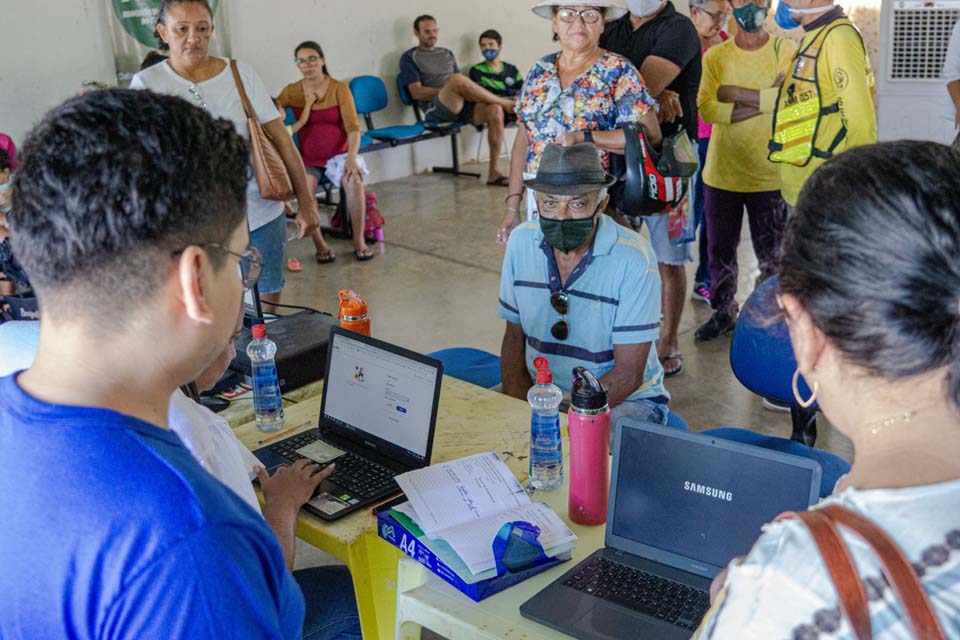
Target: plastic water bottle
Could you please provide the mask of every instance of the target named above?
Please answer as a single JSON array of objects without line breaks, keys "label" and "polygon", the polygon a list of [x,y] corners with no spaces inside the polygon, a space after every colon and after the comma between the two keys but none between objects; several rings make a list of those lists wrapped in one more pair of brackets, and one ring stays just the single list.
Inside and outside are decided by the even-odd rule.
[{"label": "plastic water bottle", "polygon": [[265,432],[277,431],[284,425],[284,415],[280,387],[275,362],[276,344],[266,337],[266,324],[257,324],[252,327],[252,338],[246,351],[251,363],[253,383],[254,417],[258,429]]},{"label": "plastic water bottle", "polygon": [[528,401],[532,407],[531,428],[530,469],[529,474],[533,489],[547,491],[559,488],[563,481],[563,469],[560,426],[559,421],[559,407],[563,398],[563,393],[552,381],[552,373],[546,358],[539,357],[534,360],[536,371],[536,383],[528,393]]}]

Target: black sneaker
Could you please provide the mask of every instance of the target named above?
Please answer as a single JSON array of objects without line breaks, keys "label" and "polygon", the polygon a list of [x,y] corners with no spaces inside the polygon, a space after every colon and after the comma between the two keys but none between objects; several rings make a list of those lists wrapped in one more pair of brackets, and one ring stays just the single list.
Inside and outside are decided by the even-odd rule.
[{"label": "black sneaker", "polygon": [[694,336],[696,341],[710,341],[732,333],[736,325],[736,320],[727,313],[718,311],[713,313],[710,319],[697,328]]}]

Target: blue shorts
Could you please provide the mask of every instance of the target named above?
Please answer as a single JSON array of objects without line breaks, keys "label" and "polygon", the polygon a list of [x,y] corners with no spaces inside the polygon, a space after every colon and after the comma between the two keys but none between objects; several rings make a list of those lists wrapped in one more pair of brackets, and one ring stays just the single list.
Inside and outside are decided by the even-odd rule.
[{"label": "blue shorts", "polygon": [[690,243],[674,244],[669,239],[669,215],[660,215],[658,216],[647,216],[641,217],[648,227],[651,243],[659,263],[670,265],[682,265],[693,260]]},{"label": "blue shorts", "polygon": [[668,405],[658,399],[648,398],[643,398],[638,400],[626,401],[611,409],[611,426],[610,439],[611,451],[614,443],[615,428],[618,421],[624,418],[636,421],[666,426],[669,412]]},{"label": "blue shorts", "polygon": [[258,282],[258,290],[261,295],[279,293],[284,286],[284,252],[286,241],[286,219],[283,214],[275,219],[251,232],[251,243],[262,255],[263,265]]}]

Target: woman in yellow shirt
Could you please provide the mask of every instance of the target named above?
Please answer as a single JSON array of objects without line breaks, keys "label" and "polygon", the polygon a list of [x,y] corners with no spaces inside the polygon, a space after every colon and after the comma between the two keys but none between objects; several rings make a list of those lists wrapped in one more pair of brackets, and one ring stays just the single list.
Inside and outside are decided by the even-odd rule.
[{"label": "woman in yellow shirt", "polygon": [[712,279],[710,296],[714,314],[694,333],[698,341],[711,340],[730,333],[735,325],[738,308],[735,298],[738,274],[737,254],[744,208],[748,213],[751,236],[763,279],[775,273],[779,265],[779,249],[786,212],[780,194],[777,166],[767,160],[767,148],[778,87],[797,49],[793,42],[769,34],[764,27],[771,0],[729,0],[739,29],[734,38],[709,49],[705,56],[697,106],[703,120],[714,125],[703,174],[705,213],[709,241],[708,252]]}]

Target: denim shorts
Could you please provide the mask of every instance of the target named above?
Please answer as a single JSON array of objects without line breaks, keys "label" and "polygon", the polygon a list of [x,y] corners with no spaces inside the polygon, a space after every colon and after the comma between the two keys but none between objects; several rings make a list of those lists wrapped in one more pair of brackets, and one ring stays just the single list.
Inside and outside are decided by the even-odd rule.
[{"label": "denim shorts", "polygon": [[284,252],[286,241],[286,219],[283,214],[275,219],[251,232],[251,243],[262,255],[263,265],[258,282],[258,289],[260,294],[270,294],[279,293],[284,286]]},{"label": "denim shorts", "polygon": [[690,243],[683,243],[675,246],[669,239],[669,215],[663,215],[642,217],[649,230],[650,240],[657,258],[658,262],[669,265],[682,265],[693,260]]},{"label": "denim shorts", "polygon": [[669,410],[668,405],[653,399],[640,399],[631,401],[626,401],[611,409],[611,426],[610,439],[611,451],[614,441],[616,424],[621,419],[626,418],[636,421],[656,424],[666,426]]}]

